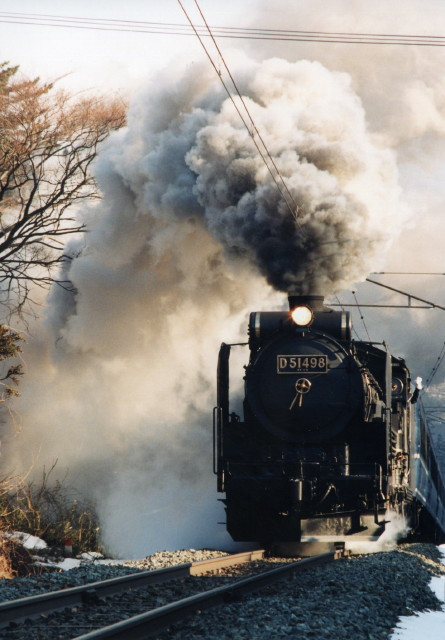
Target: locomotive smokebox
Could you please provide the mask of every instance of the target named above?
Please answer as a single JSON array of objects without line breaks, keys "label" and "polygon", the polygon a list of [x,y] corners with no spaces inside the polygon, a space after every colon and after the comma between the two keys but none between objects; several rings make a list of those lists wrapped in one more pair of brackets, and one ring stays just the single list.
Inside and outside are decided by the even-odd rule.
[{"label": "locomotive smokebox", "polygon": [[328,310],[324,306],[324,296],[320,295],[299,295],[289,294],[288,298],[290,311],[300,306],[307,306],[311,308],[314,312],[324,311]]},{"label": "locomotive smokebox", "polygon": [[[311,332],[318,331],[329,333],[332,337],[346,342],[351,339],[352,326],[350,312],[338,311],[324,305],[324,295],[299,295],[289,294],[288,299],[291,313],[299,307],[309,307],[313,315],[312,321],[304,329],[310,328]],[[249,345],[254,350],[279,332],[286,330],[295,331],[295,324],[290,321],[290,315],[289,311],[276,311],[272,312],[251,312],[249,320]]]},{"label": "locomotive smokebox", "polygon": [[316,294],[304,295],[299,295],[289,294],[288,299],[291,314],[297,307],[309,307],[313,314],[313,320],[310,325],[311,331],[319,331],[330,334],[331,336],[343,341],[347,341],[351,339],[352,326],[350,313],[343,311],[335,311],[331,308],[324,305],[324,296]]}]

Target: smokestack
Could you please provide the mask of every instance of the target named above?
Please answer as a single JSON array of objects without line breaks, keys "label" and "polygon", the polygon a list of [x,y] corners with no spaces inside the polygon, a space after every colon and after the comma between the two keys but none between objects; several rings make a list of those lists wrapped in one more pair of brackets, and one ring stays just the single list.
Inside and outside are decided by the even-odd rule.
[{"label": "smokestack", "polygon": [[290,312],[296,307],[305,305],[310,307],[314,311],[324,311],[324,296],[320,295],[294,295],[292,294],[288,296]]}]

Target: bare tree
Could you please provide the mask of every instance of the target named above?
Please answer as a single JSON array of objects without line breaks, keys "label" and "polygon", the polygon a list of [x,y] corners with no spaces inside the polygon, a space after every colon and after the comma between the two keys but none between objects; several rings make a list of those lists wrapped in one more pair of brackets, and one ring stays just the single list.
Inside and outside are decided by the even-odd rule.
[{"label": "bare tree", "polygon": [[[2,324],[0,327],[0,406],[5,403],[8,398],[19,395],[17,388],[20,378],[23,374],[22,364],[17,362],[22,349],[19,343],[25,341],[20,333],[9,327]],[[15,364],[8,364],[3,361],[14,358]]]},{"label": "bare tree", "polygon": [[54,281],[54,269],[64,258],[63,249],[66,236],[80,231],[84,228],[72,212],[71,206],[83,200],[99,197],[96,184],[90,170],[100,144],[112,130],[123,126],[125,118],[125,108],[121,102],[91,97],[76,99],[64,92],[55,90],[54,85],[35,79],[17,79],[17,68],[4,63],[0,67],[0,305],[4,305],[11,312],[21,312],[29,300],[33,285],[45,286]]}]

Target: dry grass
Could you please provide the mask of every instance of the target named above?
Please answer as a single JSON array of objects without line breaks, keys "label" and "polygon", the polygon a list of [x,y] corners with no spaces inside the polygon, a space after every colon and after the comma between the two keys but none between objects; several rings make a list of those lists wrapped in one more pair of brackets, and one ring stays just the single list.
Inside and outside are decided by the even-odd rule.
[{"label": "dry grass", "polygon": [[20,478],[6,478],[0,481],[0,531],[21,531],[41,538],[51,547],[63,551],[65,540],[71,540],[74,554],[86,551],[98,551],[100,546],[98,521],[93,504],[79,499],[75,492],[66,485],[66,481],[53,480],[55,465],[48,471],[43,470],[41,480],[37,481]]},{"label": "dry grass", "polygon": [[0,579],[32,575],[41,573],[41,569],[36,567],[30,554],[24,547],[0,534]]}]

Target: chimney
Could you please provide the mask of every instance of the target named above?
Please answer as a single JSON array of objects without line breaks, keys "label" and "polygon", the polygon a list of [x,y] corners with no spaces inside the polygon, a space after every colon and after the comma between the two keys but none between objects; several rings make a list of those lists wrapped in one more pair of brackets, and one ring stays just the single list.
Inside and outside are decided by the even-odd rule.
[{"label": "chimney", "polygon": [[314,312],[326,310],[325,309],[323,304],[324,300],[324,296],[320,295],[296,295],[290,294],[288,297],[289,303],[289,307],[291,311],[296,307],[305,305],[310,307]]}]

